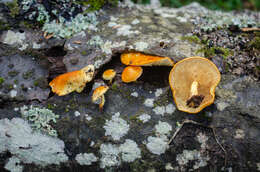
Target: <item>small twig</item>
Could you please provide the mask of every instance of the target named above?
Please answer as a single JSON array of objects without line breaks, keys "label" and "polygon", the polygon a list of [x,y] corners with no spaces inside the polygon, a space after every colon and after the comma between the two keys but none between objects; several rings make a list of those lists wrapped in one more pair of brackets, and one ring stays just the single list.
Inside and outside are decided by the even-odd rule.
[{"label": "small twig", "polygon": [[212,130],[214,137],[215,140],[225,154],[225,167],[227,163],[227,153],[226,151],[217,138],[215,131],[213,127],[204,125],[194,121],[190,120],[184,120],[174,133],[170,140],[169,139],[168,145],[174,140],[176,136],[183,127],[185,123],[186,124],[189,123],[197,125],[204,127],[209,128]]}]

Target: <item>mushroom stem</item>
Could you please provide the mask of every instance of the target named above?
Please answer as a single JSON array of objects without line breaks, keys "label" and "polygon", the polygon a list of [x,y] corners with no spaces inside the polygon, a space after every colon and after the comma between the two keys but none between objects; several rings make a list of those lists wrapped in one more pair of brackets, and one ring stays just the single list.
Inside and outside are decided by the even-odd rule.
[{"label": "mushroom stem", "polygon": [[103,94],[101,97],[101,101],[99,105],[100,112],[101,111],[103,111],[103,107],[105,103],[105,96]]},{"label": "mushroom stem", "polygon": [[190,97],[195,96],[193,95],[198,95],[198,82],[197,81],[193,81],[191,86],[190,93],[191,93]]},{"label": "mushroom stem", "polygon": [[204,98],[204,96],[203,95],[199,95],[198,93],[198,89],[199,83],[197,81],[193,81],[191,85],[190,92],[190,97],[187,101],[186,103],[187,105],[188,106],[192,108],[196,108],[199,107]]}]

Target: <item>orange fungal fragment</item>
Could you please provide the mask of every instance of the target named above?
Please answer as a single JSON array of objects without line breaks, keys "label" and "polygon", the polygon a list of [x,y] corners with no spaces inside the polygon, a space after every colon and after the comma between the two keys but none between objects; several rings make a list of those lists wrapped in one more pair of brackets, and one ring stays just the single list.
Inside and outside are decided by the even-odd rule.
[{"label": "orange fungal fragment", "polygon": [[142,74],[143,70],[142,67],[136,66],[127,66],[123,71],[121,77],[123,82],[127,83],[136,81]]},{"label": "orange fungal fragment", "polygon": [[126,65],[137,66],[173,66],[174,64],[174,62],[168,57],[163,57],[148,55],[137,52],[133,52],[135,53],[125,53],[121,55],[121,62]]},{"label": "orange fungal fragment", "polygon": [[77,71],[74,71],[62,74],[53,79],[49,84],[51,87],[53,92],[60,96],[62,96],[70,93],[74,91],[76,91],[79,93],[83,90],[86,84],[86,83],[91,81],[94,75],[94,67],[93,65],[89,65]]}]

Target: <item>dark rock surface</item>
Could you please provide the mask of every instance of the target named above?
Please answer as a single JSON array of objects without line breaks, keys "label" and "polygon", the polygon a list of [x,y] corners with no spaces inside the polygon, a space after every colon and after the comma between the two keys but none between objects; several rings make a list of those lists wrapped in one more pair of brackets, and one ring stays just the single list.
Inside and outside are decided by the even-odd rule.
[{"label": "dark rock surface", "polygon": [[[98,31],[85,30],[67,39],[51,38],[47,41],[43,37],[41,31],[25,30],[22,34],[15,28],[10,32],[14,37],[7,40],[8,30],[3,31],[1,36],[0,53],[0,76],[3,80],[0,84],[0,128],[5,128],[0,133],[0,170],[6,170],[8,166],[26,171],[161,171],[260,171],[260,88],[259,73],[255,72],[259,66],[259,51],[254,47],[250,47],[250,42],[256,38],[259,32],[248,33],[247,38],[236,39],[242,32],[236,33],[224,27],[218,31],[210,30],[214,22],[210,15],[222,15],[224,25],[233,13],[215,13],[195,4],[178,9],[158,8],[139,6],[126,6],[122,5],[115,10],[105,10],[100,12],[99,19]],[[214,103],[199,113],[193,115],[182,112],[176,109],[168,82],[168,78],[171,67],[144,67],[144,73],[137,82],[126,84],[121,81],[121,74],[124,66],[120,61],[120,54],[128,51],[137,51],[149,54],[170,57],[176,62],[186,57],[193,56],[205,56],[210,55],[210,59],[216,64],[222,73],[221,81],[216,89],[216,97]],[[39,164],[33,152],[37,146],[28,144],[22,146],[15,143],[24,143],[19,138],[25,132],[33,138],[41,131],[30,132],[24,127],[20,131],[10,125],[15,123],[12,119],[16,117],[25,119],[22,115],[30,106],[50,109],[60,117],[51,123],[52,127],[57,131],[58,137],[50,140],[57,140],[47,144],[60,144],[48,152],[52,155],[56,151],[62,154],[63,159],[59,156],[42,165]],[[83,92],[79,93],[74,92],[68,95],[59,97],[50,92],[48,82],[56,76],[67,71],[71,71],[80,69],[89,64],[95,64],[96,72],[94,80],[87,84]],[[105,95],[106,102],[102,112],[97,105],[91,102],[92,88],[101,78],[103,71],[110,68],[116,69],[117,75],[111,84],[107,83],[110,88]],[[238,18],[243,15],[253,21],[259,21],[257,17],[258,13],[250,12],[238,13]],[[3,146],[9,138],[14,145],[14,149]],[[180,129],[175,138],[167,145],[173,133]],[[27,122],[15,122],[17,126],[28,126]],[[225,54],[224,50],[219,48],[228,48],[234,52]],[[191,120],[197,123],[186,123],[180,128],[181,122]],[[88,154],[84,158],[83,153],[93,153],[97,160]],[[197,30],[208,26],[209,31]],[[244,70],[239,73],[234,72],[240,67]],[[204,14],[209,14],[209,19],[202,18]],[[235,47],[226,47],[233,42]],[[241,48],[244,41],[247,48]],[[210,46],[215,47],[213,54]],[[244,23],[240,23],[239,27],[244,27]],[[24,155],[28,155],[28,159],[24,160]],[[65,148],[63,146],[60,142],[64,142]],[[222,27],[222,22],[217,23]],[[228,63],[230,68],[225,68]]]}]

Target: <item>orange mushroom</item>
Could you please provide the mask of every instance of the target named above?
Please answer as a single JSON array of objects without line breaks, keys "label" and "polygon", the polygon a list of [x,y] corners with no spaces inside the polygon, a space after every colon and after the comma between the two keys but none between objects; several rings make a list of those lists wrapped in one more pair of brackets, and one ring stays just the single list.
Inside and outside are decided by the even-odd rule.
[{"label": "orange mushroom", "polygon": [[102,85],[104,86],[100,86],[95,89],[92,95],[92,102],[95,104],[99,104],[99,109],[102,110],[105,103],[105,98],[104,94],[106,93],[109,88],[110,87],[106,86]]},{"label": "orange mushroom", "polygon": [[121,55],[121,62],[126,65],[139,66],[173,66],[174,64],[174,62],[168,57],[161,57],[157,56],[147,55],[137,52],[133,53],[125,53]]},{"label": "orange mushroom", "polygon": [[176,105],[179,110],[190,113],[197,113],[206,107],[214,102],[215,94],[215,89],[220,81],[221,77],[220,73],[214,63],[207,59],[202,57],[191,57],[184,59],[175,64],[175,65],[171,71],[169,76],[169,80],[170,86],[172,90],[174,100]]},{"label": "orange mushroom", "polygon": [[123,71],[121,77],[123,82],[127,83],[136,81],[141,75],[143,71],[142,67],[136,66],[127,66]]},{"label": "orange mushroom", "polygon": [[102,76],[102,77],[104,80],[108,80],[109,82],[110,83],[111,83],[116,74],[116,72],[112,69],[107,69],[106,72],[105,70]]},{"label": "orange mushroom", "polygon": [[91,81],[94,75],[94,67],[93,65],[89,65],[77,71],[74,71],[62,74],[53,79],[49,84],[51,87],[53,92],[60,96],[62,96],[70,93],[74,91],[77,91],[79,94],[84,88],[86,83]]}]

